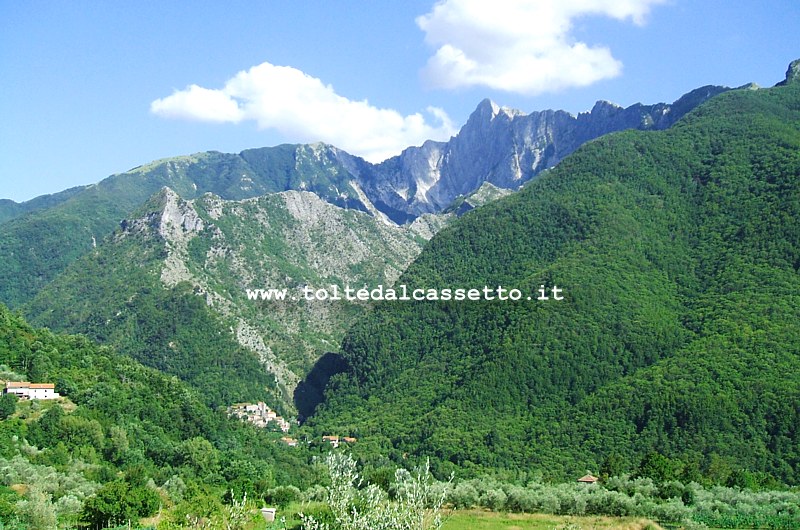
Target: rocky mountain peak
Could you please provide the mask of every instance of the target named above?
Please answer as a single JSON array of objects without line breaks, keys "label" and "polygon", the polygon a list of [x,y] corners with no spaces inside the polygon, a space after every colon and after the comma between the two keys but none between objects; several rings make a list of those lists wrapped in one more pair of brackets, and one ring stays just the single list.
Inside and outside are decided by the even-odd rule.
[{"label": "rocky mountain peak", "polygon": [[518,110],[507,107],[501,106],[490,99],[486,98],[480,102],[469,118],[466,125],[463,127],[467,128],[471,126],[483,125],[484,126],[489,124],[499,117],[511,120],[518,116],[524,116],[525,114]]},{"label": "rocky mountain peak", "polygon": [[786,74],[785,83],[787,84],[800,81],[800,58],[791,62],[787,70]]},{"label": "rocky mountain peak", "polygon": [[481,118],[485,121],[489,121],[495,117],[499,113],[500,107],[494,102],[488,98],[484,98],[478,105],[471,115]]},{"label": "rocky mountain peak", "polygon": [[188,233],[199,232],[203,230],[204,226],[203,220],[199,216],[190,203],[180,198],[175,192],[166,187],[164,194],[166,198],[159,225],[159,232],[161,236],[168,240],[174,240],[182,237]]},{"label": "rocky mountain peak", "polygon": [[595,104],[590,112],[593,116],[610,115],[615,112],[623,108],[615,103],[610,102],[606,100],[598,100]]},{"label": "rocky mountain peak", "polygon": [[164,186],[139,209],[139,214],[135,215],[133,219],[126,219],[120,223],[123,235],[155,231],[166,241],[173,242],[184,239],[187,234],[199,232],[204,229],[204,223],[190,203],[180,197],[173,189]]},{"label": "rocky mountain peak", "polygon": [[424,213],[440,212],[450,207],[458,198],[472,194],[486,182],[507,190],[515,190],[543,170],[553,166],[584,143],[605,134],[626,129],[665,129],[702,102],[729,88],[710,86],[693,91],[671,104],[660,103],[652,105],[636,104],[626,108],[607,101],[598,101],[590,111],[575,116],[563,111],[548,110],[526,113],[500,106],[488,98],[481,101],[456,136],[445,142],[427,142],[422,146],[408,148],[400,155],[375,166],[359,166],[356,174],[353,164],[347,167],[356,177],[364,193],[377,208],[397,223],[405,223]]}]

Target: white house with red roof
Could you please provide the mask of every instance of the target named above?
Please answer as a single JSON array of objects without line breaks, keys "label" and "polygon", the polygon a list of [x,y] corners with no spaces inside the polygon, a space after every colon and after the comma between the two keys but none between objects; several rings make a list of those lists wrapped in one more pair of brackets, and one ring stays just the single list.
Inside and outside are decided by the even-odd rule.
[{"label": "white house with red roof", "polygon": [[56,399],[60,398],[60,394],[54,391],[54,383],[42,383],[18,382],[7,381],[5,386],[4,393],[17,395],[21,399],[34,399],[39,400]]}]

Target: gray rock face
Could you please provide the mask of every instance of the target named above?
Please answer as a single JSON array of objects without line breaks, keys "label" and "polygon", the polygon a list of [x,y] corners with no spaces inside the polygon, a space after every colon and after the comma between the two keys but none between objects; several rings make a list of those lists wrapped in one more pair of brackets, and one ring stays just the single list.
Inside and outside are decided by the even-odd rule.
[{"label": "gray rock face", "polygon": [[607,133],[629,129],[664,129],[701,103],[729,88],[708,86],[694,90],[672,104],[636,105],[624,108],[605,101],[598,101],[591,111],[574,116],[564,111],[547,110],[528,114],[499,106],[487,99],[481,102],[458,134],[447,142],[428,141],[419,147],[410,147],[401,154],[375,166],[362,164],[357,175],[361,188],[376,207],[396,222],[404,222],[425,213],[439,212],[448,207],[457,197],[476,192],[485,181],[503,189],[516,189],[543,170],[553,166],[584,143]]},{"label": "gray rock face", "polygon": [[777,84],[776,86],[785,86],[791,83],[800,82],[800,58],[791,62],[788,67],[786,74],[785,79]]}]

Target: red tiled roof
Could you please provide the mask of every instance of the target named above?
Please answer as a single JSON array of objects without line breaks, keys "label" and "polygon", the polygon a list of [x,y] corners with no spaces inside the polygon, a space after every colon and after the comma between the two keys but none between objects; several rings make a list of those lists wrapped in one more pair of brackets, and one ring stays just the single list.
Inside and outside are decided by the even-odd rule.
[{"label": "red tiled roof", "polygon": [[6,388],[26,388],[31,387],[31,383],[29,382],[14,382],[10,381],[6,383]]}]

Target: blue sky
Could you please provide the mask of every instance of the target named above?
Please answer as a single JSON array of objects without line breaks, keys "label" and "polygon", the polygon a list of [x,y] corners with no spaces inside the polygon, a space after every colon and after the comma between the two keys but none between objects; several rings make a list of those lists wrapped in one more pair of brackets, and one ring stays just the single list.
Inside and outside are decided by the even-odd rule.
[{"label": "blue sky", "polygon": [[268,1],[184,2],[0,0],[0,197],[19,201],[82,184],[88,184],[155,159],[209,150],[228,152],[283,143],[324,141],[371,160],[379,160],[428,138],[445,139],[460,127],[483,97],[526,112],[554,107],[575,113],[588,110],[600,98],[620,104],[670,102],[689,90],[707,84],[738,86],[752,81],[767,87],[781,80],[789,61],[800,57],[800,4],[795,0],[491,0],[321,1],[287,2]]}]

